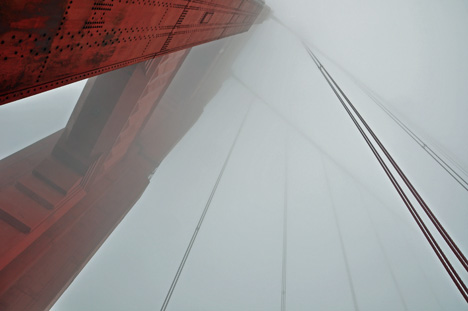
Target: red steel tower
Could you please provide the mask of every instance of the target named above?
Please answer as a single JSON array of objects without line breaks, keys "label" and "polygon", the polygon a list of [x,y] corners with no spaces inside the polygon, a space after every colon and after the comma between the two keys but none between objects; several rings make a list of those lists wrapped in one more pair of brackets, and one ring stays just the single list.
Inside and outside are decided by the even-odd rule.
[{"label": "red steel tower", "polygon": [[49,0],[27,1],[22,0],[0,3],[0,103],[5,103],[82,79],[98,75],[88,81],[65,128],[0,161],[0,310],[46,310],[52,305],[145,190],[151,175],[165,156],[196,120],[217,86],[209,76],[220,56],[219,49],[234,54],[239,48],[229,42],[225,42],[206,52],[204,62],[209,64],[191,75],[199,78],[189,86],[181,86],[180,102],[170,97],[163,97],[189,52],[189,47],[248,30],[262,9],[264,3],[253,0],[199,0],[133,1],[109,0],[81,1]]},{"label": "red steel tower", "polygon": [[0,9],[0,105],[9,102],[80,80],[210,41],[247,31],[253,23],[263,8],[263,3],[258,0],[125,0],[19,0],[17,1],[1,1]]}]

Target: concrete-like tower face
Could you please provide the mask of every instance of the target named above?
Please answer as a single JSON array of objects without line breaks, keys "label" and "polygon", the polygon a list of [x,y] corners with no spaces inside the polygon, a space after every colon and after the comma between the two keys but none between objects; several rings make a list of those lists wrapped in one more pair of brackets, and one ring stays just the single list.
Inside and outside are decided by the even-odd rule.
[{"label": "concrete-like tower face", "polygon": [[263,3],[257,0],[218,0],[212,1],[186,0],[165,0],[161,1],[141,0],[136,1],[92,0],[47,0],[37,1],[22,0],[0,2],[0,65],[2,69],[0,73],[0,105],[70,83],[150,59],[165,54],[246,31],[249,29],[262,9]]}]

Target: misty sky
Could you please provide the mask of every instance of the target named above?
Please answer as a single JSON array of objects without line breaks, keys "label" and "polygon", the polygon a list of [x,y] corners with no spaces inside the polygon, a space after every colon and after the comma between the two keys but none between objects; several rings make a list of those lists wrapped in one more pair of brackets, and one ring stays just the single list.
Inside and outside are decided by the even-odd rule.
[{"label": "misty sky", "polygon": [[[293,1],[268,0],[274,15],[294,32],[271,20],[253,28],[254,33],[232,67],[232,74],[206,108],[200,119],[158,168],[143,196],[55,305],[53,311],[84,310],[159,310],[237,131],[247,112],[246,121],[199,235],[172,297],[168,310],[281,310],[281,290],[284,196],[287,183],[288,239],[286,310],[394,310],[466,310],[466,305],[414,223],[375,159],[303,47],[298,37],[307,42],[359,109],[463,251],[468,253],[468,194],[364,94],[344,72],[342,67],[383,98],[387,106],[434,148],[449,155],[468,171],[467,117],[468,79],[468,4],[463,1],[410,0],[380,1],[363,0],[359,1]],[[82,87],[83,82],[0,107],[0,123],[15,133],[0,131],[1,158],[64,126]],[[197,60],[190,55],[186,62]]]}]

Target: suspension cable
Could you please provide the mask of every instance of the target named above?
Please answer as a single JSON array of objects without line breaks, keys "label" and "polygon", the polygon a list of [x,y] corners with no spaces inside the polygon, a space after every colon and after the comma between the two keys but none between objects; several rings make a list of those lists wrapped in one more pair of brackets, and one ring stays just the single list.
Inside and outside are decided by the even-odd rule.
[{"label": "suspension cable", "polygon": [[322,66],[323,70],[337,88],[339,92],[345,99],[348,104],[371,135],[404,182],[432,222],[453,252],[468,273],[468,261],[462,252],[430,209],[401,169],[387,150],[370,127],[346,95],[324,67]]},{"label": "suspension cable", "polygon": [[186,262],[189,256],[203,222],[208,211],[221,179],[223,175],[231,156],[238,139],[243,128],[248,115],[252,104],[250,104],[238,130],[231,146],[215,183],[201,215],[198,223],[194,231],[191,239],[189,243],[170,287],[161,308],[161,311],[165,311],[169,303],[173,293]]},{"label": "suspension cable", "polygon": [[[446,161],[422,139],[415,133],[402,121],[393,113],[389,110],[372,90],[346,70],[337,65],[365,94],[405,132],[409,136],[435,161],[463,188],[468,191],[468,181],[463,177]],[[466,175],[468,174],[461,166],[461,165],[444,152],[439,151],[462,172]]]},{"label": "suspension cable", "polygon": [[[234,74],[233,76],[236,80],[247,89],[276,116],[286,125],[290,128],[300,137],[306,141],[309,145],[318,150],[321,154],[326,156],[328,160],[338,167],[351,177],[355,182],[359,184],[371,193],[372,193],[362,182],[357,179],[343,166],[338,162],[325,150],[319,145],[303,130],[293,123],[291,117],[287,117],[283,114],[271,104],[269,103],[247,85],[238,77]],[[388,209],[388,206],[383,203],[379,198],[375,197],[380,203],[387,208],[389,212],[402,221],[403,220],[398,213],[397,215],[392,209]]]},{"label": "suspension cable", "polygon": [[[384,112],[388,115],[414,140],[418,143],[423,150],[427,153],[458,183],[466,190],[468,191],[468,181],[465,179],[452,168],[450,164],[445,161],[429,146],[419,137],[407,126],[400,120],[387,108],[376,97],[371,90],[346,70],[337,64],[335,63],[338,67],[350,77]],[[440,152],[462,172],[466,175],[468,174],[464,168],[447,154],[440,150]],[[276,16],[272,15],[271,18],[297,37],[300,41],[301,40],[300,36],[288,27],[280,20]]]},{"label": "suspension cable", "polygon": [[338,215],[331,191],[331,187],[323,155],[321,155],[321,160],[325,177],[325,179],[328,191],[333,214],[333,216],[339,239],[341,252],[343,256],[343,261],[344,261],[347,278],[352,297],[353,305],[355,311],[359,311],[359,308],[355,289],[351,274],[348,258],[340,225],[339,224]]},{"label": "suspension cable", "polygon": [[323,66],[310,49],[304,44],[305,48],[323,76],[350,117],[376,158],[395,188],[422,232],[456,286],[466,301],[468,303],[468,289],[440,247],[408,198],[388,167],[359,123],[343,99],[344,98],[354,112],[358,117],[377,143],[395,169],[413,194],[436,227],[444,239],[465,268],[466,267],[463,261],[464,257],[451,239],[432,213],[401,170],[377,137],[370,128],[362,117]]},{"label": "suspension cable", "polygon": [[286,128],[285,139],[284,164],[284,191],[283,214],[283,233],[282,256],[282,275],[281,306],[281,311],[286,311],[286,300],[287,278],[287,254],[288,246],[287,242],[288,236],[287,237],[288,225],[288,170],[288,164],[289,154],[288,150],[289,146],[289,130],[290,129]]},{"label": "suspension cable", "polygon": [[368,218],[373,232],[380,249],[381,249],[384,260],[389,270],[390,275],[393,283],[394,283],[396,290],[398,294],[404,310],[407,311],[408,309],[406,301],[404,297],[403,292],[397,280],[394,269],[391,263],[386,250],[382,241],[381,235],[379,233],[370,212],[364,199],[364,195],[362,192],[361,187],[357,186],[357,189],[359,193],[360,199],[367,217]]}]

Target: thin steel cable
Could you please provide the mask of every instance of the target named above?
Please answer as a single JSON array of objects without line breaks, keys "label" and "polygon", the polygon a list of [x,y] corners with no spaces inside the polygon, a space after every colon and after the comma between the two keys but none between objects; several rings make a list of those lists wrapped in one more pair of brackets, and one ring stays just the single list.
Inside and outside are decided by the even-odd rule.
[{"label": "thin steel cable", "polygon": [[371,149],[397,190],[401,197],[412,214],[418,225],[421,229],[444,266],[459,290],[467,301],[468,303],[467,288],[444,254],[428,229],[418,214],[402,189],[373,145],[345,103],[332,83],[332,81],[329,77],[328,72],[326,75],[325,69],[309,48],[305,46],[314,61],[337,97],[338,98],[348,114],[351,118]]},{"label": "thin steel cable", "polygon": [[365,202],[363,193],[362,193],[361,189],[358,185],[356,190],[358,190],[363,207],[371,226],[373,232],[375,236],[380,249],[381,249],[384,260],[389,270],[391,278],[394,284],[399,297],[405,311],[409,310],[408,309],[407,304],[402,290],[397,280],[393,266],[392,266],[386,250],[383,243],[380,235],[369,210]]},{"label": "thin steel cable", "polygon": [[188,258],[199,231],[202,225],[210,206],[219,184],[222,177],[235,147],[248,115],[251,107],[251,104],[250,104],[246,113],[238,130],[225,160],[215,183],[201,215],[198,223],[195,229],[176,273],[166,296],[161,308],[161,311],[165,311],[169,303],[183,269]]},{"label": "thin steel cable", "polygon": [[[374,94],[369,88],[356,80],[353,79],[355,82],[371,100],[385,112],[397,125],[401,128],[435,161],[463,188],[468,191],[468,182],[459,174],[456,171],[452,166],[441,158],[436,151],[435,151],[429,146],[405,124],[384,105]],[[452,162],[460,169],[459,165],[452,159],[450,158],[448,159]]]},{"label": "thin steel cable", "polygon": [[[384,105],[384,104],[372,90],[341,66],[335,63],[336,66],[342,71],[381,109],[404,131],[435,161],[463,188],[468,191],[468,181],[463,177],[446,161],[422,139],[415,133],[402,121]],[[462,166],[450,156],[442,150],[438,151],[443,154],[456,168],[466,176],[468,176],[468,174]]]},{"label": "thin steel cable", "polygon": [[288,150],[289,146],[289,129],[284,129],[286,130],[285,137],[285,144],[284,167],[284,189],[283,227],[283,233],[282,256],[282,275],[281,306],[281,311],[286,311],[286,304],[287,276],[287,254],[288,246],[287,242],[288,238],[288,201],[288,164],[289,154]]},{"label": "thin steel cable", "polygon": [[[350,117],[376,158],[395,188],[410,212],[420,229],[439,259],[454,283],[464,298],[468,303],[468,289],[440,247],[406,195],[403,190],[374,146],[340,95],[337,90],[338,86],[336,86],[331,82],[333,81],[320,62],[309,48],[304,43],[304,46],[315,63],[323,76]],[[393,166],[394,163],[391,161]]]},{"label": "thin steel cable", "polygon": [[[458,183],[466,190],[468,191],[468,182],[459,174],[445,161],[431,148],[408,127],[392,113],[374,96],[372,91],[356,78],[343,68],[335,63],[338,67],[350,77],[379,107],[386,113],[413,139],[420,145],[423,149],[427,153]],[[447,154],[442,151],[439,151],[462,172],[466,175],[468,175],[464,168]],[[292,30],[288,27],[280,20],[275,16],[271,16],[271,18],[297,37],[301,41],[303,40]]]},{"label": "thin steel cable", "polygon": [[[306,141],[309,145],[318,150],[321,154],[326,156],[328,160],[338,167],[347,174],[357,183],[364,187],[368,192],[372,194],[372,191],[365,186],[362,182],[357,179],[343,166],[338,162],[324,149],[313,140],[305,131],[300,128],[292,121],[291,117],[287,117],[264,99],[259,95],[252,89],[247,85],[238,77],[233,73],[233,77],[242,85],[247,89],[262,103],[275,115],[285,124],[291,128],[297,135]],[[396,213],[385,204],[379,198],[374,196],[380,203],[388,209],[388,211],[401,221],[405,221],[400,215]]]},{"label": "thin steel cable", "polygon": [[329,199],[331,204],[333,216],[339,239],[341,252],[342,253],[348,282],[352,298],[354,310],[359,311],[359,307],[358,305],[356,293],[352,277],[350,269],[349,262],[344,242],[343,235],[341,228],[339,224],[338,215],[336,209],[335,202],[334,202],[329,179],[328,174],[323,156],[321,154],[321,160],[325,176],[325,179],[329,195]]},{"label": "thin steel cable", "polygon": [[[439,221],[417,191],[401,169],[382,143],[346,95],[324,67],[322,65],[322,69],[330,79],[351,108],[371,135],[404,182],[425,212],[447,244],[465,269],[468,273],[468,260]],[[319,63],[321,62],[317,59]],[[312,53],[312,51],[308,50]]]}]

